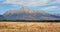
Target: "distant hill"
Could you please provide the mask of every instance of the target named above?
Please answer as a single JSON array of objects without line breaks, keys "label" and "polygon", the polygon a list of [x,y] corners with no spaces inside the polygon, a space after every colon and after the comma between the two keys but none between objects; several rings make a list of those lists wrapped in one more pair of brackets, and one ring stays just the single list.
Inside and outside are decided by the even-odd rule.
[{"label": "distant hill", "polygon": [[21,9],[17,10],[11,10],[7,11],[4,15],[5,18],[9,20],[60,20],[60,16],[50,14],[43,11],[33,10],[26,7],[22,7]]}]

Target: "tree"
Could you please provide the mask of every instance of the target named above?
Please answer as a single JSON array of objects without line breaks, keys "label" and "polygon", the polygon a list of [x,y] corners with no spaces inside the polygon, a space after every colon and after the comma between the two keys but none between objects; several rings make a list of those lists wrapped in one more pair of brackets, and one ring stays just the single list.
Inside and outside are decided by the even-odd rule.
[{"label": "tree", "polygon": [[7,21],[7,19],[5,18],[3,18],[3,21]]}]

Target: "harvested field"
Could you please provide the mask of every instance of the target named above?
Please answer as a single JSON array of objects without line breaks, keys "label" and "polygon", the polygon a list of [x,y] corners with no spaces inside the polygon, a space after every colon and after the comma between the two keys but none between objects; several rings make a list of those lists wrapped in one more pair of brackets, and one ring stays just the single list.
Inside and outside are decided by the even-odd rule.
[{"label": "harvested field", "polygon": [[50,22],[0,22],[0,32],[60,32],[60,23],[52,22],[54,23]]}]

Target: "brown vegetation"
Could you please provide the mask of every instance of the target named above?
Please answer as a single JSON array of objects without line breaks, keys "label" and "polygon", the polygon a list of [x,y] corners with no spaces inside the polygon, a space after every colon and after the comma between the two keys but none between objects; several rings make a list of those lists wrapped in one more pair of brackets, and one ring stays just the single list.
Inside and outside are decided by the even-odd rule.
[{"label": "brown vegetation", "polygon": [[0,22],[0,32],[60,32],[60,23],[57,23],[53,22],[55,23],[49,22]]}]

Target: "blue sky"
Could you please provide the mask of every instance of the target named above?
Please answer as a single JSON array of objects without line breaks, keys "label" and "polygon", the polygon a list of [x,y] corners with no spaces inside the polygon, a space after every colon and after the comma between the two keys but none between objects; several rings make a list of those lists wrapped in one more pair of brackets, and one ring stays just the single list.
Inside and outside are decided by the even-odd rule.
[{"label": "blue sky", "polygon": [[30,8],[34,10],[38,10],[47,12],[48,13],[56,14],[60,14],[60,0],[0,0],[0,14],[2,14],[6,12],[8,10],[14,9],[18,9],[23,6],[29,7]]}]

